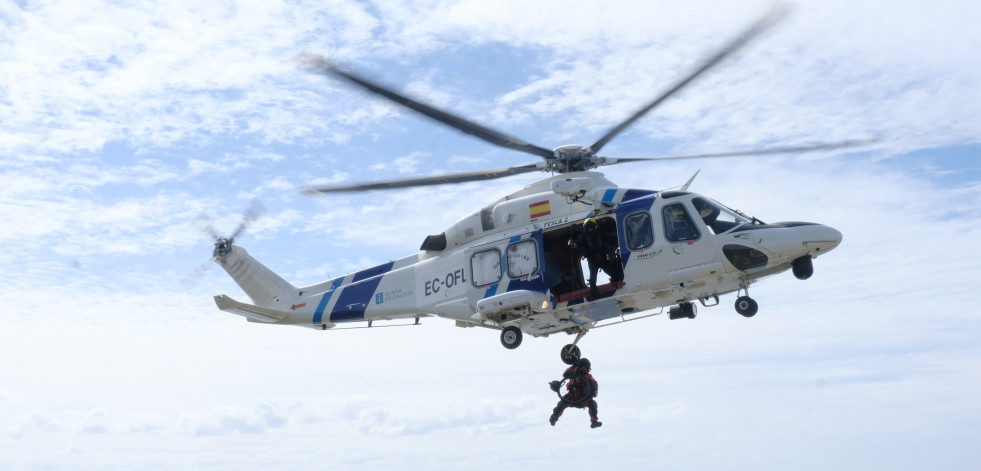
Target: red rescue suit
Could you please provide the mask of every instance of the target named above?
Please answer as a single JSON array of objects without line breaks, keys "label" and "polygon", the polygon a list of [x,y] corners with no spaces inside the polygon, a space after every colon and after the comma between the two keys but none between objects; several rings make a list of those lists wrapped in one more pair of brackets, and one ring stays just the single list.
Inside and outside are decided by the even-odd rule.
[{"label": "red rescue suit", "polygon": [[598,394],[598,383],[589,372],[583,373],[578,372],[576,366],[570,366],[563,374],[563,378],[568,380],[566,387],[568,391],[557,404],[550,419],[552,425],[559,418],[567,407],[588,408],[590,419],[593,424],[598,424],[598,405],[594,399]]}]

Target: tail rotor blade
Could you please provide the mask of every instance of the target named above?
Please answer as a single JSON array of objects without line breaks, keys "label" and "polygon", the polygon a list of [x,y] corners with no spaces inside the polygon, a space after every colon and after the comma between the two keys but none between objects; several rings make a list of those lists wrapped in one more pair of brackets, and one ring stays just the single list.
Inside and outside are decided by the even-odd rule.
[{"label": "tail rotor blade", "polygon": [[254,199],[247,210],[243,215],[243,218],[239,225],[228,238],[233,239],[239,235],[266,210],[266,209],[258,199]]},{"label": "tail rotor blade", "polygon": [[216,240],[220,237],[212,224],[210,219],[203,214],[201,214],[195,219],[195,224],[198,228],[200,230],[209,236],[212,240]]},{"label": "tail rotor blade", "polygon": [[[210,219],[203,214],[199,215],[195,221],[197,227],[209,237],[211,242],[217,246],[220,244],[231,244],[234,238],[241,234],[247,227],[263,213],[266,209],[258,199],[254,199],[244,213],[241,221],[237,227],[230,236],[226,238],[219,235],[218,231],[214,227]],[[214,255],[184,277],[181,283],[185,289],[189,289],[193,287],[210,268],[215,259]]]},{"label": "tail rotor blade", "polygon": [[197,285],[200,280],[210,268],[215,259],[211,257],[204,262],[195,269],[182,278],[181,285],[185,290],[190,289]]}]

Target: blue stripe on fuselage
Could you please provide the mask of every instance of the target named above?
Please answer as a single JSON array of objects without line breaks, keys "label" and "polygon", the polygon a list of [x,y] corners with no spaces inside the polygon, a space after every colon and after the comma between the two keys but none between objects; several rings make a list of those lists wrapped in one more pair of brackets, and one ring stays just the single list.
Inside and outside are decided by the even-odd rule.
[{"label": "blue stripe on fuselage", "polygon": [[625,203],[632,200],[646,196],[659,193],[657,191],[645,190],[636,190],[632,189],[626,191],[622,199],[621,198],[621,203]]},{"label": "blue stripe on fuselage", "polygon": [[[495,295],[501,283],[505,283],[503,279],[488,287],[484,294],[483,299],[485,299]],[[507,258],[506,253],[501,253],[501,267],[507,267]],[[512,237],[509,241],[509,244],[513,244],[521,239],[521,235]]]},{"label": "blue stripe on fuselage", "polygon": [[393,268],[395,262],[393,261],[357,272],[352,279],[352,284],[375,276],[387,273]]},{"label": "blue stripe on fuselage", "polygon": [[337,287],[341,285],[343,281],[343,277],[333,280],[331,288],[322,297],[313,317],[313,324],[321,324],[323,313],[329,301]]},{"label": "blue stripe on fuselage", "polygon": [[330,322],[348,322],[364,320],[364,314],[370,300],[374,294],[385,273],[389,272],[394,265],[394,261],[356,273],[351,284],[344,286],[334,307],[330,313]]},{"label": "blue stripe on fuselage", "polygon": [[604,192],[602,199],[603,202],[612,202],[616,194],[617,190],[618,189],[609,189]]}]

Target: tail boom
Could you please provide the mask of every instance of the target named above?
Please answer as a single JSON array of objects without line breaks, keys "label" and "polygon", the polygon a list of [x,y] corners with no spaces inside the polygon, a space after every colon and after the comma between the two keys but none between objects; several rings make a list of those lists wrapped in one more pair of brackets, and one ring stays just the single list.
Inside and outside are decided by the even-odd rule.
[{"label": "tail boom", "polygon": [[249,297],[256,306],[271,308],[282,308],[298,297],[298,289],[251,256],[244,248],[233,245],[225,255],[219,256],[215,260],[233,279]]}]

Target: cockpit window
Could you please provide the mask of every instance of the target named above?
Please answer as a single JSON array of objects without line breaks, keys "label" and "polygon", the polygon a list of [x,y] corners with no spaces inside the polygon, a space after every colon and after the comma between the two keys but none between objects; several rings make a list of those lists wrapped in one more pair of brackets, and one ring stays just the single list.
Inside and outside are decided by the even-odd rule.
[{"label": "cockpit window", "polygon": [[674,242],[699,239],[699,235],[698,231],[684,207],[682,203],[677,203],[668,205],[663,208],[663,218],[665,229],[665,235],[668,240]]},{"label": "cockpit window", "polygon": [[715,234],[721,234],[743,224],[749,223],[750,221],[722,205],[706,198],[699,197],[692,199],[692,202],[707,227]]}]

